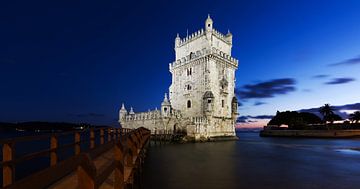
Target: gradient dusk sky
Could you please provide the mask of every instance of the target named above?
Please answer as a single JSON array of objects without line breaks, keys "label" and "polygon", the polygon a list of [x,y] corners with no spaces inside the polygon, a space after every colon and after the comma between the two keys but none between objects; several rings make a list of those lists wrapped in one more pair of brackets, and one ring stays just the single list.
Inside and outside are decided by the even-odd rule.
[{"label": "gradient dusk sky", "polygon": [[231,1],[96,1],[1,1],[0,9],[0,122],[41,121],[56,121],[85,122],[116,125],[118,111],[123,101],[128,109],[132,105],[135,111],[146,111],[159,106],[171,82],[168,64],[174,60],[174,40],[178,32],[184,38],[187,32],[192,33],[204,26],[204,22],[209,12],[214,22],[214,27],[225,34],[229,28],[233,35],[233,46],[232,55],[239,60],[239,66],[236,76],[236,89],[241,105],[239,109],[240,115],[252,117],[276,114],[277,110],[298,110],[318,107],[326,103],[341,106],[360,102],[360,0],[265,0]]}]

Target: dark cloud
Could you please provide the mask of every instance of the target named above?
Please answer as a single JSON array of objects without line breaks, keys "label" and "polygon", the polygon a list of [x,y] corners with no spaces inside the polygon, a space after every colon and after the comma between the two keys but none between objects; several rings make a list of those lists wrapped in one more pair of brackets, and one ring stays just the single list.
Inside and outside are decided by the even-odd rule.
[{"label": "dark cloud", "polygon": [[351,65],[360,64],[360,56],[356,56],[358,57],[348,59],[337,63],[329,64],[329,66],[334,66],[347,65]]},{"label": "dark cloud", "polygon": [[252,119],[270,119],[274,116],[272,115],[261,115],[253,116],[247,115],[249,116],[239,116],[237,119],[237,123],[247,123],[258,122],[255,120],[249,120]]},{"label": "dark cloud", "polygon": [[248,116],[249,118],[258,119],[272,119],[273,115],[259,115],[255,116]]},{"label": "dark cloud", "polygon": [[85,114],[69,114],[67,115],[81,118],[91,118],[89,117],[96,118],[105,117],[105,116],[104,114],[94,113],[89,113]]},{"label": "dark cloud", "polygon": [[268,103],[262,102],[256,102],[255,101],[254,106],[258,106],[263,105]]},{"label": "dark cloud", "polygon": [[237,123],[246,123],[248,118],[247,116],[239,116],[237,119]]},{"label": "dark cloud", "polygon": [[295,79],[291,78],[283,78],[281,79],[276,79],[268,81],[252,84],[245,85],[239,89],[236,89],[235,92],[239,97],[241,99],[247,99],[266,98],[271,98],[276,96],[277,95],[286,94],[288,93],[296,90],[295,86],[294,86],[296,83]]},{"label": "dark cloud", "polygon": [[332,80],[325,83],[325,84],[330,85],[343,84],[348,83],[356,80],[353,78],[333,78]]},{"label": "dark cloud", "polygon": [[329,75],[323,74],[318,74],[320,75],[315,75],[311,78],[320,79],[329,77]]}]

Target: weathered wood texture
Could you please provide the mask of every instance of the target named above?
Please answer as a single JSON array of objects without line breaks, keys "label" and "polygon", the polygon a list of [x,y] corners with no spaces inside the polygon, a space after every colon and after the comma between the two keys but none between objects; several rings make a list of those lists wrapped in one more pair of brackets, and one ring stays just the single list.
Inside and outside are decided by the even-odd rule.
[{"label": "weathered wood texture", "polygon": [[[76,188],[98,188],[113,172],[115,176],[114,188],[124,188],[125,184],[130,183],[132,175],[134,174],[137,162],[141,160],[144,148],[150,137],[150,131],[144,128],[140,128],[135,130],[125,129],[117,129],[113,128],[105,129],[90,129],[87,140],[81,139],[81,132],[70,132],[58,134],[22,137],[0,140],[2,147],[3,158],[0,164],[3,170],[3,188],[28,188],[30,189],[45,188],[72,174],[77,175],[76,181],[77,185]],[[50,159],[50,166],[20,180],[15,180],[15,165],[19,163],[47,155]],[[50,140],[50,144],[49,149],[24,155],[15,158],[15,144],[21,142],[33,141],[36,140]],[[74,155],[64,160],[59,161],[58,154],[58,150],[74,148]],[[74,135],[74,143],[60,146],[58,140],[63,135]],[[101,168],[96,167],[93,160],[107,153],[112,155],[107,155],[106,159]],[[129,166],[123,161],[130,156],[133,160],[131,170],[126,171]],[[89,145],[89,150],[85,151],[81,151],[81,144],[85,143]],[[96,144],[96,131],[100,131],[99,138],[100,143]],[[105,131],[107,131],[107,142],[105,142]]]}]

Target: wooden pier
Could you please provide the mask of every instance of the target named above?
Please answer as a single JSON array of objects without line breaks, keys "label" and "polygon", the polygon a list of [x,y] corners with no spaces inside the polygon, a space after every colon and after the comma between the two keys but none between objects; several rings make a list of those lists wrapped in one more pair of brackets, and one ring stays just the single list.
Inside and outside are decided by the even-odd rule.
[{"label": "wooden pier", "polygon": [[[3,188],[25,188],[29,189],[48,188],[63,188],[67,189],[76,188],[82,189],[113,188],[120,189],[134,187],[139,179],[141,168],[144,161],[146,149],[150,138],[150,131],[144,128],[139,128],[135,130],[126,129],[104,128],[98,129],[91,129],[87,132],[79,131],[70,132],[37,136],[18,137],[10,139],[0,140],[2,147],[2,159],[0,166],[3,170],[3,177],[2,184]],[[49,166],[26,177],[18,180],[15,179],[15,169],[16,165],[40,157],[49,157]],[[50,145],[48,149],[43,150],[26,154],[19,157],[15,157],[15,147],[17,143],[37,141],[39,140],[48,140]],[[72,149],[73,153],[70,157],[60,160],[59,153],[60,151]],[[58,140],[66,136],[74,137],[71,143],[60,145]],[[83,150],[84,146],[89,147]]]}]

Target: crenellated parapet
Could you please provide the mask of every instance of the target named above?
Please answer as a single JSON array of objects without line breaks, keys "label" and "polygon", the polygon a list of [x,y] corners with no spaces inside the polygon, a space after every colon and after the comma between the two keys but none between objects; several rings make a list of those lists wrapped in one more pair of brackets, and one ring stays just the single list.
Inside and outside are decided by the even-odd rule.
[{"label": "crenellated parapet", "polygon": [[187,56],[177,60],[169,64],[169,67],[171,71],[172,69],[186,64],[194,61],[198,61],[205,60],[204,58],[205,58],[210,55],[212,55],[227,61],[228,62],[232,64],[236,67],[238,66],[238,60],[233,57],[230,55],[214,47],[210,50],[211,49],[207,49],[199,50]]},{"label": "crenellated parapet", "polygon": [[130,114],[125,115],[123,120],[120,121],[137,121],[146,120],[157,119],[161,118],[161,112],[158,110],[157,109],[150,111],[150,110],[147,112],[141,112]]},{"label": "crenellated parapet", "polygon": [[184,45],[201,37],[201,36],[205,36],[205,32],[204,29],[201,29],[189,35],[182,39],[180,38],[178,46],[179,47]]},{"label": "crenellated parapet", "polygon": [[[179,41],[176,47],[180,47],[189,43],[203,36],[206,36],[206,31],[203,30],[205,29],[201,29],[183,38],[180,38],[178,39]],[[230,32],[229,31],[226,35],[214,29],[211,32],[211,34],[224,42],[230,45],[232,44],[232,36]]]}]

